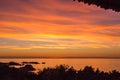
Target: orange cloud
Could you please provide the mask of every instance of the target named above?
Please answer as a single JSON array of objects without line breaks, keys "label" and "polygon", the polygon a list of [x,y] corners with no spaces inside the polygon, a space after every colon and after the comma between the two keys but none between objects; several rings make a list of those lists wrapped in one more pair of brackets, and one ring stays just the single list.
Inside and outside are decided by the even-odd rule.
[{"label": "orange cloud", "polygon": [[[117,46],[117,51],[120,47],[120,27],[119,29],[120,23],[120,13],[116,13],[110,10],[106,11],[102,9],[92,6],[85,5],[82,3],[78,4],[78,3],[72,1],[58,0],[46,0],[48,1],[42,0],[36,0],[38,1],[30,0],[23,1],[19,0],[15,1],[3,0],[5,1],[1,1],[0,6],[1,4],[0,11],[0,44],[1,44],[0,48],[8,49],[12,49],[13,51],[18,50],[24,51],[23,50],[27,49],[29,54],[31,50],[36,51],[32,49],[36,49],[52,49],[51,53],[61,52],[61,49],[67,53],[68,51],[66,50],[72,50],[71,54],[77,51],[76,55],[78,55],[83,52],[87,53],[85,54],[92,53],[96,54],[95,53],[93,49],[97,49],[96,53],[100,51],[102,53],[104,53],[99,50],[103,49],[109,57],[110,49],[112,53]],[[83,51],[85,49],[91,50],[87,52]],[[37,50],[39,54],[41,52],[38,50]],[[81,47],[83,50],[79,50]],[[108,49],[107,51],[105,50]]]}]

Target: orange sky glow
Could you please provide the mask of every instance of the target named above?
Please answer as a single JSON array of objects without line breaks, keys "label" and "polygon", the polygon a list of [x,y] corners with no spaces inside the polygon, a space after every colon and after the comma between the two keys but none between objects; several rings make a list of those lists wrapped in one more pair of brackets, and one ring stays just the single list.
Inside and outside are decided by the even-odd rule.
[{"label": "orange sky glow", "polygon": [[95,6],[88,6],[87,4],[75,2],[72,0],[19,0],[1,0],[0,3],[0,57],[42,57],[40,56],[49,57],[120,57],[120,14],[119,12],[115,12],[111,10],[105,10]]}]

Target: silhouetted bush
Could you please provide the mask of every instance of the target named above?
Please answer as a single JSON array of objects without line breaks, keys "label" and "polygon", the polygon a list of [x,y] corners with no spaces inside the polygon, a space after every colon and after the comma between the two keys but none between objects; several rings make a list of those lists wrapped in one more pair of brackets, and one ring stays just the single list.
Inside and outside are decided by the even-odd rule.
[{"label": "silhouetted bush", "polygon": [[19,68],[11,67],[8,65],[7,64],[9,63],[0,63],[0,80],[120,80],[120,72],[115,70],[108,72],[101,71],[98,69],[95,70],[95,69],[90,66],[87,66],[83,68],[85,69],[76,70],[72,67],[70,67],[66,65],[61,65],[57,66],[54,68],[45,68],[37,73],[31,72],[31,71],[35,70],[32,65],[24,65],[24,66]]}]

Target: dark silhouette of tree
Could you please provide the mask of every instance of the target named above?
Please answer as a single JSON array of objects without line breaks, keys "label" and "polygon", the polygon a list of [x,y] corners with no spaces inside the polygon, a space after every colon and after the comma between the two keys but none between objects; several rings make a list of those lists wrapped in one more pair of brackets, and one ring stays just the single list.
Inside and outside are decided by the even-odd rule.
[{"label": "dark silhouette of tree", "polygon": [[[120,12],[120,0],[77,0],[79,2],[84,2],[86,4],[91,5],[95,5],[101,8],[107,9],[111,9],[117,12]],[[76,0],[72,0],[75,1],[76,1]]]},{"label": "dark silhouette of tree", "polygon": [[109,79],[110,78],[112,80],[120,80],[120,73],[118,71],[114,70],[111,72],[110,73]]},{"label": "dark silhouette of tree", "polygon": [[78,79],[85,80],[94,80],[95,78],[95,74],[94,69],[90,66],[86,66],[83,70],[79,70],[78,73]]},{"label": "dark silhouette of tree", "polygon": [[72,67],[70,68],[66,71],[66,80],[73,80],[73,79],[77,80],[77,75],[76,70]]},{"label": "dark silhouette of tree", "polygon": [[37,73],[37,74],[33,72],[30,72],[34,70],[34,69],[32,65],[27,65],[29,64],[20,67],[20,68],[11,67],[11,66],[7,64],[9,63],[0,63],[0,80],[120,80],[120,72],[115,70],[111,71],[112,72],[107,72],[101,71],[98,69],[95,70],[95,69],[90,66],[87,66],[83,68],[85,69],[76,70],[72,67],[70,67],[66,65],[61,65],[57,66],[54,68],[45,68]]}]

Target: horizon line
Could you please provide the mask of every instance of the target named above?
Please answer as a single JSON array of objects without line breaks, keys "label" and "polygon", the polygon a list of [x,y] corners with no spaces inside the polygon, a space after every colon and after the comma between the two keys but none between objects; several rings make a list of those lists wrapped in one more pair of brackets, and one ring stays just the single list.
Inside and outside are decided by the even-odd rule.
[{"label": "horizon line", "polygon": [[0,57],[0,59],[5,59],[10,58],[8,59],[12,58],[10,59],[17,59],[15,58],[19,59],[23,59],[21,58],[26,59],[32,59],[32,58],[36,59],[34,58],[39,59],[120,59],[120,57]]}]

